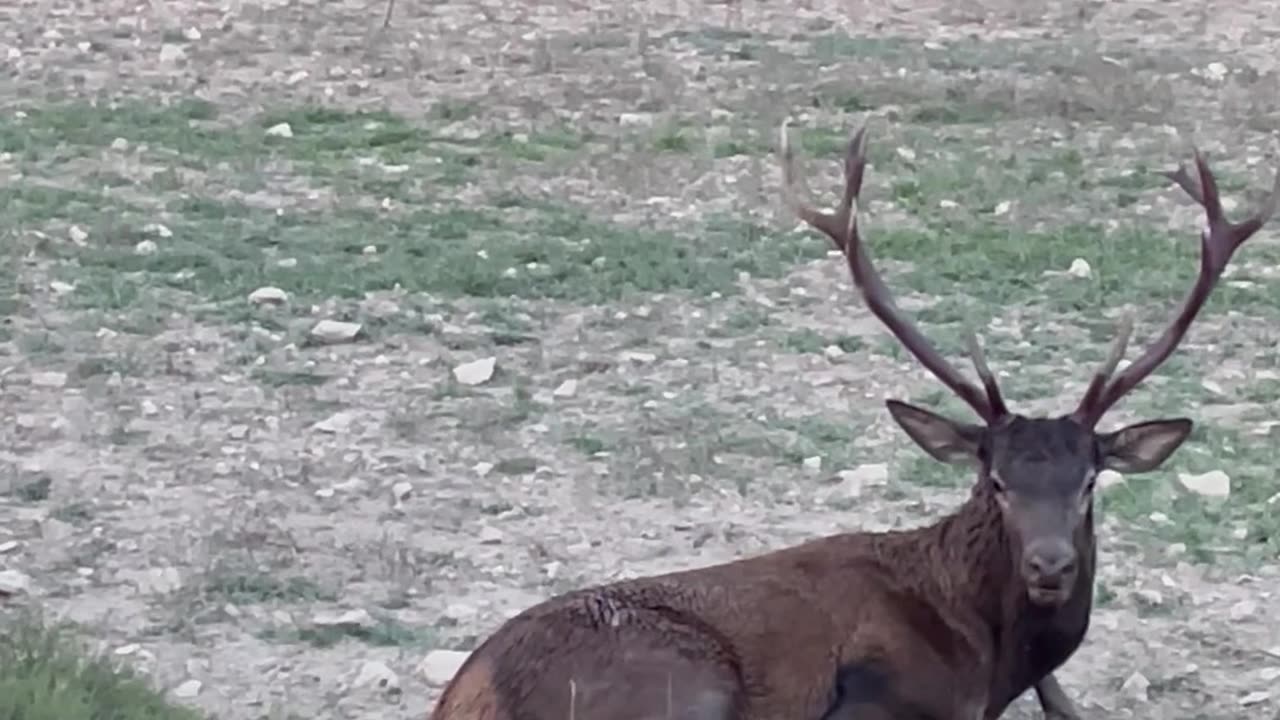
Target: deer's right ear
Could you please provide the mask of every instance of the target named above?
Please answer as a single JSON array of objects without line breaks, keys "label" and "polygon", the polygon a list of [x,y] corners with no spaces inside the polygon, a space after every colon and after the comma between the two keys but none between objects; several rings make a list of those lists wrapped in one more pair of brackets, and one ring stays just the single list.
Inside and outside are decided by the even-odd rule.
[{"label": "deer's right ear", "polygon": [[951,464],[974,464],[978,462],[978,454],[985,428],[983,426],[958,422],[917,406],[895,400],[887,400],[886,405],[894,419],[912,439],[919,446],[937,460]]}]

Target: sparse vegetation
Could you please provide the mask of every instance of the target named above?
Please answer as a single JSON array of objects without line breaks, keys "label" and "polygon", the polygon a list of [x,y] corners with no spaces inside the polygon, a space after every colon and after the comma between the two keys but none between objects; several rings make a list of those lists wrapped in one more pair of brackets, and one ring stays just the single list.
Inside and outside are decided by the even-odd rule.
[{"label": "sparse vegetation", "polygon": [[[8,71],[0,122],[0,569],[25,573],[42,605],[75,618],[109,658],[129,666],[152,652],[164,688],[198,675],[206,687],[190,703],[223,720],[357,713],[419,718],[432,693],[414,666],[427,646],[465,649],[510,611],[549,593],[617,576],[678,569],[768,549],[841,528],[912,526],[963,499],[970,476],[927,459],[890,427],[882,399],[895,395],[963,418],[969,415],[870,321],[824,241],[781,214],[773,158],[778,122],[790,115],[814,196],[832,193],[849,131],[868,118],[873,141],[863,204],[870,249],[908,311],[951,358],[976,327],[1013,407],[1035,413],[1081,389],[1124,311],[1136,314],[1135,348],[1162,324],[1195,270],[1199,215],[1158,172],[1206,147],[1237,218],[1273,178],[1273,130],[1280,122],[1270,14],[1193,2],[919,6],[863,4],[853,25],[824,5],[801,12],[786,3],[549,4],[532,15],[483,17],[467,4],[401,5],[391,21],[334,5],[213,8],[202,0],[180,0],[167,15],[150,6],[88,5],[49,16],[21,6],[0,30]],[[1198,430],[1163,470],[1107,487],[1099,594],[1107,599],[1083,652],[1060,676],[1114,714],[1215,719],[1275,711],[1275,698],[1240,709],[1280,641],[1261,607],[1279,591],[1280,507],[1272,460],[1280,386],[1280,246],[1271,228],[1242,251],[1179,351],[1119,409],[1115,420],[1188,414]],[[347,677],[375,660],[395,670],[407,701],[394,709]],[[357,632],[317,630],[313,618],[336,607],[382,609]],[[1227,497],[1201,497],[1183,479],[1218,469],[1230,475]],[[1150,702],[1136,704],[1118,685],[1140,668],[1151,680]],[[838,473],[885,463],[888,481],[859,486]],[[316,335],[320,319],[360,324],[358,337]],[[458,378],[455,367],[493,357],[487,378]]]}]

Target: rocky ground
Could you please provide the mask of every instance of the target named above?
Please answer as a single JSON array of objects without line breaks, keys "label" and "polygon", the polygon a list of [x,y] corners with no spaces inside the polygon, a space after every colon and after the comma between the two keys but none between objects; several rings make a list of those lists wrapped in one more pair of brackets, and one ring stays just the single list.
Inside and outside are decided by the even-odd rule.
[{"label": "rocky ground", "polygon": [[[901,300],[948,353],[959,354],[963,329],[976,325],[1019,411],[1063,411],[1073,404],[1123,312],[1137,314],[1136,355],[1194,278],[1200,213],[1160,176],[1196,144],[1208,151],[1236,215],[1253,206],[1280,166],[1280,14],[1248,2],[834,2],[399,2],[395,7],[345,0],[119,2],[0,2],[0,239],[0,577],[9,607],[31,606],[78,623],[101,649],[147,673],[172,696],[216,718],[424,718],[451,661],[511,614],[555,592],[610,579],[708,564],[842,529],[904,527],[938,517],[965,496],[968,477],[925,458],[890,421],[881,401],[893,396],[964,414],[856,303],[843,265],[781,209],[773,154],[778,123],[790,115],[814,195],[832,196],[840,146],[855,125],[870,121],[872,163],[865,196],[867,238]],[[1280,393],[1280,231],[1270,226],[1244,248],[1181,351],[1104,423],[1186,412],[1199,429],[1163,470],[1106,488],[1095,629],[1059,676],[1091,718],[1278,718],[1280,714],[1280,631],[1272,620],[1280,589],[1280,491],[1271,468]],[[1009,715],[1038,717],[1026,698]]]}]

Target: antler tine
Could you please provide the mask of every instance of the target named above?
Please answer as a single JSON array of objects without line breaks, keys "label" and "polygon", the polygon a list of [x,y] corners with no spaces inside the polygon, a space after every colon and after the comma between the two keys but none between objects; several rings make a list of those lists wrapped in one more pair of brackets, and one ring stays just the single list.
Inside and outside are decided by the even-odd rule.
[{"label": "antler tine", "polygon": [[1092,383],[1075,415],[1090,427],[1109,409],[1165,361],[1178,346],[1213,290],[1235,251],[1269,220],[1280,203],[1280,171],[1270,192],[1258,211],[1239,223],[1232,223],[1225,218],[1215,177],[1202,153],[1194,148],[1194,158],[1199,177],[1199,184],[1194,181],[1184,166],[1180,165],[1176,171],[1162,173],[1179,186],[1205,210],[1206,227],[1201,233],[1201,259],[1198,277],[1173,318],[1160,336],[1143,354],[1107,383],[1102,391],[1095,391]]},{"label": "antler tine", "polygon": [[985,353],[975,332],[970,330],[967,334],[970,356],[976,372],[984,388],[989,403],[994,413],[998,416],[1006,415],[1008,410],[998,386],[997,380],[987,364]]},{"label": "antler tine", "polygon": [[858,232],[856,206],[866,166],[866,127],[859,128],[848,144],[844,161],[845,185],[841,201],[834,213],[818,211],[802,198],[796,189],[797,177],[788,130],[790,121],[784,121],[780,127],[779,152],[782,167],[783,195],[788,205],[797,216],[811,226],[827,235],[844,254],[853,280],[869,309],[919,362],[970,406],[988,423],[994,423],[1006,412],[997,390],[995,395],[989,395],[968,380],[936,350],[909,319],[903,316],[895,306],[892,295],[881,279],[865,249]]},{"label": "antler tine", "polygon": [[1090,382],[1074,416],[1079,420],[1085,420],[1090,408],[1095,407],[1108,382],[1114,373],[1124,355],[1132,333],[1133,325],[1133,318],[1132,314],[1126,314],[1122,319],[1108,356],[1095,372]]}]

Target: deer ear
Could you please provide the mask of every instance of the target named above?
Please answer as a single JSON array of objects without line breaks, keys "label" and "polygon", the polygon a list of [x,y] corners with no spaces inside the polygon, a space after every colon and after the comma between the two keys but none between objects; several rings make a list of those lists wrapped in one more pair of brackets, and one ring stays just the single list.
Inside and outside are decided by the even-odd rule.
[{"label": "deer ear", "polygon": [[957,422],[925,409],[896,400],[886,400],[886,406],[895,420],[915,443],[937,460],[951,464],[975,464],[978,460],[978,453],[986,427],[977,425]]},{"label": "deer ear", "polygon": [[1135,473],[1153,470],[1165,462],[1188,437],[1193,427],[1191,419],[1179,418],[1143,422],[1127,426],[1117,431],[1100,435],[1105,467],[1123,473]]}]

